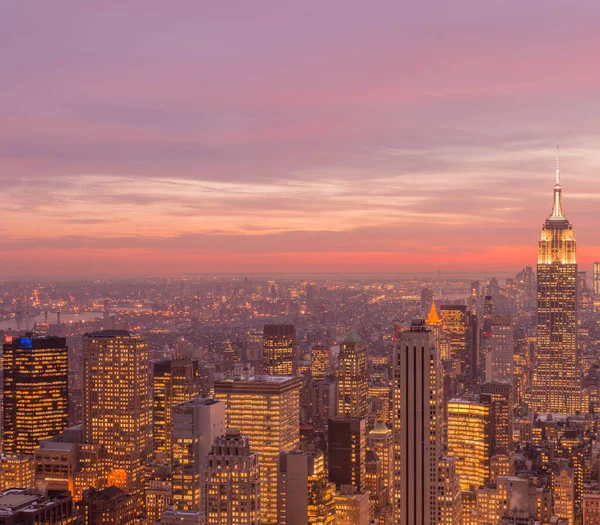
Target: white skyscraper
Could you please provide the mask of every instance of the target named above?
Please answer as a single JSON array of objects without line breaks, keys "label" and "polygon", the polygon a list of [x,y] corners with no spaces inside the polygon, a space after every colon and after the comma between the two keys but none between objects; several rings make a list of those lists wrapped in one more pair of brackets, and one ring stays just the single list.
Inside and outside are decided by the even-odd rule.
[{"label": "white skyscraper", "polygon": [[409,330],[402,333],[394,354],[394,447],[395,463],[394,486],[394,519],[397,524],[408,525],[428,525],[435,522],[437,514],[437,495],[438,461],[442,456],[442,414],[443,392],[442,373],[438,352],[434,344],[433,333],[422,320],[414,320]]}]

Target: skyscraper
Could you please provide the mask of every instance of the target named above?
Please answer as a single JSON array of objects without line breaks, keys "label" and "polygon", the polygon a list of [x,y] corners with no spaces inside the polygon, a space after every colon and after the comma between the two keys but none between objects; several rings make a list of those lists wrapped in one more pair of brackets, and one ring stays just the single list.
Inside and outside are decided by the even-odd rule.
[{"label": "skyscraper", "polygon": [[172,457],[173,473],[172,477],[173,489],[173,500],[176,507],[180,510],[200,510],[200,479],[201,469],[213,444],[215,439],[223,434],[225,430],[225,404],[219,400],[198,398],[173,407]]},{"label": "skyscraper", "polygon": [[266,373],[270,375],[277,376],[294,375],[295,371],[295,359],[296,329],[294,325],[288,324],[265,324],[263,332],[263,357]]},{"label": "skyscraper", "polygon": [[328,482],[323,453],[319,452],[293,452],[281,454],[279,483],[280,487],[279,522],[288,525],[330,525],[335,523],[335,503],[334,498],[335,484]]},{"label": "skyscraper", "polygon": [[442,414],[443,392],[442,372],[438,352],[433,343],[433,334],[422,320],[413,320],[410,330],[403,332],[394,354],[394,412],[393,417],[395,458],[394,492],[394,520],[403,525],[426,525],[435,521],[437,514],[437,495],[438,462],[442,455]]},{"label": "skyscraper", "polygon": [[172,412],[174,406],[194,399],[200,396],[201,386],[197,361],[193,361],[184,351],[178,351],[173,360],[154,363],[153,386],[153,417],[154,439],[154,449],[156,453],[163,453],[166,458],[170,458],[172,450]]},{"label": "skyscraper", "polygon": [[360,492],[364,492],[366,487],[366,420],[361,418],[351,418],[335,417],[329,420],[328,431],[328,449],[329,479],[336,484],[338,490],[344,485],[352,485]]},{"label": "skyscraper", "polygon": [[453,361],[454,367],[459,373],[465,370],[467,355],[467,341],[466,337],[467,325],[467,313],[466,306],[462,305],[442,305],[440,309],[440,315],[442,331],[443,335],[449,340],[449,349],[447,358]]},{"label": "skyscraper", "polygon": [[202,469],[203,508],[206,515],[206,525],[260,525],[261,505],[259,463],[257,455],[251,450],[249,437],[242,435],[238,429],[227,429],[226,433],[216,438],[213,446]]},{"label": "skyscraper", "polygon": [[302,379],[286,376],[255,376],[244,379],[236,378],[215,382],[215,397],[225,402],[227,427],[239,429],[241,433],[249,437],[252,444],[252,448],[258,455],[261,472],[261,493],[262,525],[276,524],[278,517],[278,472],[280,453],[284,451],[295,451],[299,445],[299,400]]},{"label": "skyscraper", "polygon": [[65,339],[56,337],[34,337],[32,334],[6,341],[3,348],[4,390],[3,402],[4,406],[3,422],[4,430],[3,452],[8,455],[21,454],[33,454],[41,441],[57,435],[67,426],[68,418],[68,352]]},{"label": "skyscraper", "polygon": [[577,341],[577,276],[576,243],[572,226],[563,214],[559,167],[557,157],[556,180],[552,213],[543,225],[538,250],[537,279],[538,283],[537,330],[537,362],[533,372],[532,389],[532,409],[539,413],[574,413],[581,410],[581,380],[578,368]]},{"label": "skyscraper", "polygon": [[488,480],[490,473],[490,458],[493,448],[493,418],[491,397],[483,394],[480,398],[458,398],[450,400],[448,404],[448,421],[447,426],[448,456],[454,456],[456,464],[456,471],[460,480],[461,490],[467,491],[476,489]]},{"label": "skyscraper", "polygon": [[369,433],[367,437],[367,448],[373,450],[382,463],[382,471],[383,485],[388,505],[392,500],[391,496],[394,478],[394,458],[393,435],[391,430],[380,420]]},{"label": "skyscraper", "polygon": [[600,296],[600,262],[594,262],[593,265],[593,291],[596,296]]},{"label": "skyscraper", "polygon": [[89,466],[103,481],[106,486],[114,485],[129,493],[141,497],[143,490],[143,467],[152,451],[152,415],[149,374],[149,358],[146,340],[123,329],[84,334],[83,407],[83,441],[100,451],[98,464]]},{"label": "skyscraper", "polygon": [[356,332],[352,331],[344,339],[341,346],[338,360],[339,364],[338,373],[338,392],[337,415],[341,417],[349,417],[366,418],[368,410],[368,365],[365,344]]},{"label": "skyscraper", "polygon": [[512,320],[511,316],[492,316],[491,325],[491,344],[487,351],[486,360],[486,382],[504,382],[513,384],[514,343],[513,336]]},{"label": "skyscraper", "polygon": [[493,407],[493,428],[494,441],[491,455],[501,451],[505,453],[511,448],[513,439],[513,429],[514,421],[513,408],[514,404],[513,385],[506,383],[492,382],[490,383],[484,383],[481,387],[481,393],[490,395]]}]

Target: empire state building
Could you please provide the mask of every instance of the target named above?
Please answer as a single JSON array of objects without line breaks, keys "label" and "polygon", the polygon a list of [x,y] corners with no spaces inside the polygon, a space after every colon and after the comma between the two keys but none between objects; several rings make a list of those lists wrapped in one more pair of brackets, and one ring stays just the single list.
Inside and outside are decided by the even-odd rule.
[{"label": "empire state building", "polygon": [[557,154],[556,180],[552,213],[543,225],[538,248],[537,283],[538,304],[537,309],[537,360],[533,375],[532,388],[532,409],[538,413],[574,413],[581,410],[581,380],[578,367],[577,344],[577,280],[576,243],[572,226],[563,214],[559,167]]}]

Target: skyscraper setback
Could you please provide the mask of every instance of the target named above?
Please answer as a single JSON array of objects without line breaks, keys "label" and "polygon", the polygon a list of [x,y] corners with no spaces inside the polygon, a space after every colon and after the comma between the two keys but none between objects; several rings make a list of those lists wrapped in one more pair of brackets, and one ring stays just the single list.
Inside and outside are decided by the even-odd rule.
[{"label": "skyscraper setback", "polygon": [[557,157],[556,177],[552,213],[543,225],[538,250],[537,279],[538,283],[537,330],[537,362],[533,372],[532,387],[532,408],[539,413],[575,413],[581,411],[581,380],[578,365],[577,332],[577,278],[576,243],[572,226],[563,214],[559,166]]}]

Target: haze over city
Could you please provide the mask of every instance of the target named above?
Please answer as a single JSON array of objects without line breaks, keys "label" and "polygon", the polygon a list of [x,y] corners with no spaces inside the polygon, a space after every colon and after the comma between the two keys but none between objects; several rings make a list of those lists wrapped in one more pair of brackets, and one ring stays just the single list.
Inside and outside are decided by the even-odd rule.
[{"label": "haze over city", "polygon": [[554,148],[560,143],[566,214],[577,227],[579,264],[589,269],[600,248],[595,212],[600,198],[597,123],[600,117],[598,2],[424,2],[248,2],[206,3],[190,2],[48,2],[36,3],[5,1],[0,19],[2,82],[0,86],[0,194],[2,198],[0,274],[15,277],[122,275],[173,275],[220,272],[383,272],[490,271],[508,274],[535,263],[538,228],[550,211],[547,197],[554,183]]}]

